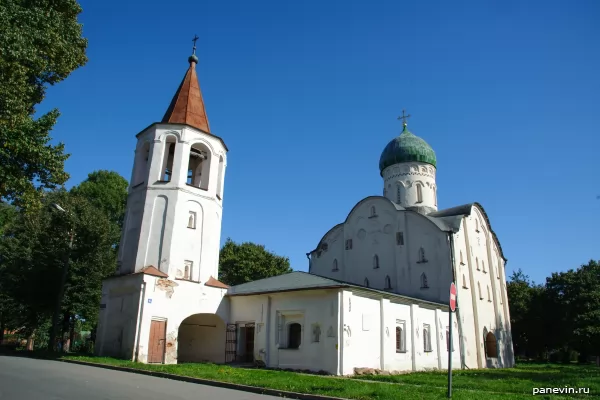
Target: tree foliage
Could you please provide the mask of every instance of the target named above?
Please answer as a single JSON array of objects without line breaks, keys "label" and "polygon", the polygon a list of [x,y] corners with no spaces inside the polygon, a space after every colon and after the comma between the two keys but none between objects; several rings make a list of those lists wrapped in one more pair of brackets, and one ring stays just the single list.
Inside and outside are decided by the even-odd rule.
[{"label": "tree foliage", "polygon": [[[115,172],[98,171],[89,175],[88,179],[70,191],[61,189],[47,192],[42,201],[43,207],[25,210],[19,210],[7,205],[0,206],[0,222],[6,221],[0,228],[0,294],[0,316],[4,326],[21,330],[26,336],[48,322],[53,312],[58,296],[63,265],[68,261],[68,271],[61,311],[63,320],[68,322],[64,330],[84,319],[88,326],[94,324],[97,318],[102,281],[115,272],[117,251],[115,239],[119,237],[123,206],[127,194],[126,189],[127,182]],[[57,210],[52,204],[58,204],[65,212]],[[71,235],[73,240],[70,248]]]},{"label": "tree foliage", "polygon": [[265,249],[265,246],[256,244],[249,242],[238,244],[228,238],[225,243],[220,252],[219,267],[219,280],[229,285],[236,285],[256,280],[292,272],[288,257],[279,256]]},{"label": "tree foliage", "polygon": [[54,188],[65,183],[69,176],[64,170],[64,163],[68,156],[64,152],[64,144],[51,145],[50,133],[59,115],[58,110],[53,110],[38,118],[34,119],[35,107],[44,99],[46,88],[63,80],[74,70],[86,63],[85,50],[88,42],[82,37],[82,26],[76,21],[81,9],[76,0],[5,0],[0,3],[0,201],[10,201],[22,206],[39,204],[41,190]]},{"label": "tree foliage", "polygon": [[588,264],[583,265],[576,270],[554,273],[547,279],[545,285],[536,285],[520,270],[513,274],[507,288],[511,317],[511,326],[516,353],[531,358],[545,358],[554,354],[556,360],[572,361],[572,352],[578,352],[584,361],[590,355],[595,355],[600,347],[600,264],[592,259]]}]

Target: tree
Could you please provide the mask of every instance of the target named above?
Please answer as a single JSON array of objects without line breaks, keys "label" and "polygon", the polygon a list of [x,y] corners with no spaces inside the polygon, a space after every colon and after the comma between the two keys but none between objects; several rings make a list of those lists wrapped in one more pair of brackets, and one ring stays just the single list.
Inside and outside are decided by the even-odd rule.
[{"label": "tree", "polygon": [[121,232],[124,222],[125,212],[128,193],[128,181],[116,172],[103,170],[99,170],[88,174],[88,178],[77,186],[71,189],[71,192],[76,195],[85,197],[93,206],[103,211],[112,223],[111,232],[111,240],[116,248],[120,240]]},{"label": "tree", "polygon": [[53,110],[34,120],[35,108],[44,98],[47,85],[53,85],[63,80],[74,70],[86,63],[85,50],[88,42],[82,37],[82,26],[76,21],[81,9],[76,0],[3,0],[0,5],[0,201],[6,201],[21,205],[39,205],[41,191],[62,185],[69,178],[64,169],[64,162],[68,157],[64,152],[64,144],[51,145],[49,134],[59,115],[58,110]]},{"label": "tree", "polygon": [[220,273],[219,278],[222,282],[232,286],[256,280],[292,272],[288,258],[280,256],[266,250],[265,246],[256,244],[249,242],[238,244],[228,238],[225,244],[220,251],[219,268]]}]

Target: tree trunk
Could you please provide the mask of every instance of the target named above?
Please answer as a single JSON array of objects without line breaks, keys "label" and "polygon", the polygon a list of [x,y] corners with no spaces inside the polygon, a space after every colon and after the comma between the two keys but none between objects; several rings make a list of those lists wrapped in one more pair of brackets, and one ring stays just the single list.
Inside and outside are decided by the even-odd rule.
[{"label": "tree trunk", "polygon": [[69,349],[70,351],[74,343],[75,329],[75,320],[74,316],[71,320],[69,336]]},{"label": "tree trunk", "polygon": [[0,314],[0,345],[3,343],[4,339],[5,323],[2,314]]},{"label": "tree trunk", "polygon": [[62,352],[69,352],[70,346],[70,344],[67,336],[69,331],[70,314],[69,313],[65,313],[63,317],[63,321],[61,333],[60,337],[62,345]]},{"label": "tree trunk", "polygon": [[29,335],[28,336],[26,344],[26,350],[29,351],[33,351],[34,347],[34,343],[35,331],[34,331]]}]

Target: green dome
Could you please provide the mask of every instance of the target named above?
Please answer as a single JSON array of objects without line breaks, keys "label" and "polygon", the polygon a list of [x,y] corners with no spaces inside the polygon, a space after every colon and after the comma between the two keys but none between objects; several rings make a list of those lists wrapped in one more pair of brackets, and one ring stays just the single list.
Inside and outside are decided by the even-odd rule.
[{"label": "green dome", "polygon": [[421,162],[430,164],[436,167],[436,156],[433,150],[424,140],[410,132],[404,124],[404,128],[401,134],[388,143],[381,155],[379,164],[380,172],[392,165],[407,162]]}]

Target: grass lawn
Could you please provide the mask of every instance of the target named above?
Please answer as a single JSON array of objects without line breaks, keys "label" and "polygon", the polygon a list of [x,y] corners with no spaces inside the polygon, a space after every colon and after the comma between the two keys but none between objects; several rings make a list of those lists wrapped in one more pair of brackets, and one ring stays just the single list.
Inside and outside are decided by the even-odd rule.
[{"label": "grass lawn", "polygon": [[[351,378],[339,378],[302,374],[290,372],[240,368],[209,364],[151,365],[109,358],[80,356],[65,356],[61,359],[113,365],[143,370],[154,371],[259,387],[303,393],[318,394],[351,399],[369,400],[424,399],[441,399],[446,398],[447,375],[442,372],[426,372],[395,376],[370,376]],[[590,394],[568,395],[537,395],[541,399],[566,399],[573,398],[600,399],[600,368],[593,366],[530,364],[511,369],[454,371],[453,384],[453,399],[503,400],[531,398],[533,387],[562,387],[566,386],[590,388]]]}]

